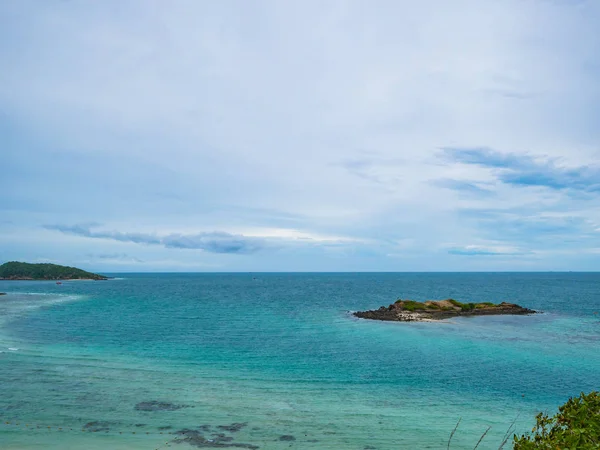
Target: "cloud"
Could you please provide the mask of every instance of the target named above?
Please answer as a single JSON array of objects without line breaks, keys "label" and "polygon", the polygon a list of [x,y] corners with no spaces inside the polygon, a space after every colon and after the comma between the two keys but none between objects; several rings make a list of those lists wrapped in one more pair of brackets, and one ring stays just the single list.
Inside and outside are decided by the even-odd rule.
[{"label": "cloud", "polygon": [[402,165],[407,162],[401,158],[383,158],[371,155],[354,158],[345,159],[332,165],[338,166],[344,169],[350,174],[357,177],[374,183],[380,185],[386,185],[390,178],[390,171],[393,178],[394,172],[397,174],[401,172]]},{"label": "cloud", "polygon": [[103,239],[149,245],[160,245],[166,248],[187,249],[195,249],[213,253],[238,254],[250,254],[265,248],[266,244],[262,239],[252,238],[221,232],[208,232],[185,235],[181,234],[171,234],[160,236],[147,233],[136,233],[113,231],[94,231],[89,226],[81,225],[45,225],[44,228],[68,234],[90,238]]},{"label": "cloud", "polygon": [[253,253],[267,247],[266,243],[256,238],[249,238],[241,235],[237,236],[222,232],[212,232],[210,233],[200,233],[193,235],[172,234],[162,238],[163,245],[168,248],[195,249],[201,249],[205,251],[216,253],[227,253],[244,254]]},{"label": "cloud", "polygon": [[[84,8],[78,2],[0,1],[0,129],[2,156],[0,211],[0,256],[9,259],[47,257],[70,263],[88,253],[127,254],[142,258],[144,271],[180,267],[217,267],[221,270],[491,270],[521,263],[523,256],[498,258],[458,257],[447,254],[447,241],[460,250],[472,244],[512,247],[540,256],[531,267],[551,268],[569,259],[577,268],[597,267],[581,256],[582,249],[600,247],[596,230],[600,225],[598,166],[600,101],[599,2],[492,0],[398,0],[326,2],[311,0],[300,2],[221,2],[134,0],[106,0]],[[135,271],[135,261],[125,267]],[[411,242],[409,249],[397,242]]]},{"label": "cloud", "polygon": [[443,179],[434,181],[434,183],[438,186],[456,191],[458,192],[482,196],[487,196],[495,194],[491,189],[489,189],[482,187],[478,184],[479,183],[460,180],[452,179]]},{"label": "cloud", "polygon": [[562,212],[562,205],[552,212],[542,205],[533,204],[525,207],[501,209],[472,208],[460,210],[458,214],[462,222],[469,226],[475,226],[479,237],[493,241],[517,245],[524,248],[547,249],[583,248],[598,243],[600,236],[595,231],[596,226],[594,221],[588,219],[586,212],[582,215],[574,212]]},{"label": "cloud", "polygon": [[483,167],[516,170],[527,168],[533,164],[532,160],[529,156],[510,154],[505,154],[484,147],[482,148],[443,148],[442,156],[448,161],[457,163],[478,165]]},{"label": "cloud", "polygon": [[[335,236],[303,232],[291,229],[250,229],[243,233],[232,233],[221,231],[190,233],[178,233],[158,234],[138,232],[123,232],[111,230],[98,230],[99,224],[88,224],[64,225],[58,224],[44,225],[45,230],[58,231],[64,234],[96,239],[105,239],[119,242],[159,246],[172,249],[191,249],[220,254],[251,254],[268,249],[272,250],[284,247],[292,248],[305,245],[328,247],[365,243],[362,240],[343,236]],[[114,253],[103,255],[111,259],[128,256],[123,254]]]},{"label": "cloud", "polygon": [[492,169],[496,178],[503,183],[516,186],[524,186],[545,187],[550,189],[580,191],[593,193],[600,192],[600,165],[590,165],[571,167],[559,166],[557,159],[534,159],[532,156],[512,153],[503,153],[487,148],[445,148],[442,155],[444,159],[456,163],[471,165]]},{"label": "cloud", "polygon": [[100,253],[94,254],[92,253],[85,256],[89,257],[93,261],[99,260],[105,262],[132,263],[144,263],[145,261],[139,258],[123,253]]},{"label": "cloud", "polygon": [[491,247],[472,245],[461,247],[455,247],[448,249],[448,253],[452,255],[469,256],[511,256],[522,255],[526,253],[517,249],[497,247]]}]

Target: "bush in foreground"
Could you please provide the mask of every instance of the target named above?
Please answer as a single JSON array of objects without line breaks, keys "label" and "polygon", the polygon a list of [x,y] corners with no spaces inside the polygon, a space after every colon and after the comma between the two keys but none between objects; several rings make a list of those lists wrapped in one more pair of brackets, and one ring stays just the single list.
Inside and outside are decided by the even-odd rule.
[{"label": "bush in foreground", "polygon": [[[513,450],[600,450],[600,392],[593,391],[588,394],[581,393],[578,397],[571,398],[564,404],[558,408],[558,412],[551,417],[544,413],[539,413],[536,417],[536,424],[530,433],[519,436],[513,435]],[[503,449],[509,438],[512,429],[514,425],[514,420],[505,434],[504,440],[500,443],[499,450]],[[459,426],[461,420],[459,419],[448,440],[447,448],[450,450],[452,439]],[[491,425],[482,435],[473,450],[477,450],[491,428]]]},{"label": "bush in foreground", "polygon": [[514,450],[547,449],[575,449],[579,450],[600,449],[600,392],[594,391],[587,394],[582,393],[577,397],[571,398],[563,405],[559,407],[558,413],[551,417],[544,413],[539,413],[536,417],[536,424],[531,435],[514,436]]}]

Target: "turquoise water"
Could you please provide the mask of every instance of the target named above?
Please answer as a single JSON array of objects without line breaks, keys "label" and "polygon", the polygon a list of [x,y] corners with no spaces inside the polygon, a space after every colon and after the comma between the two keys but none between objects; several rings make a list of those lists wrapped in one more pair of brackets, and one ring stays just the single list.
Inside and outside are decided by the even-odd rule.
[{"label": "turquoise water", "polygon": [[[492,427],[478,448],[497,449],[512,422],[518,433],[530,429],[535,412],[554,409],[570,396],[600,388],[600,314],[600,274],[499,274],[127,274],[105,282],[0,282],[0,314],[0,449],[116,449],[197,448],[187,443],[174,444],[179,429],[197,430],[207,441],[196,440],[199,448],[222,448],[228,443],[242,448],[281,449],[395,449],[446,448],[448,437],[460,417],[462,421],[452,441],[454,449],[472,449],[486,428]],[[387,323],[354,319],[347,311],[387,305],[398,297],[422,300],[452,297],[462,301],[510,301],[545,312],[534,316],[463,318],[441,323]],[[172,407],[155,409],[135,406],[143,402],[164,402]]]}]

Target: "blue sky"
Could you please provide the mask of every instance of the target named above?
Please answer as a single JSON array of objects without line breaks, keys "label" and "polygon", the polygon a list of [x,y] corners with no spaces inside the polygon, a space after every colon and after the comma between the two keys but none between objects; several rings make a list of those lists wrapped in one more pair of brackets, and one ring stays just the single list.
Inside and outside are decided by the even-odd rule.
[{"label": "blue sky", "polygon": [[100,271],[428,271],[595,270],[600,269],[600,30],[600,1],[546,0],[305,1],[301,2],[263,1],[130,0],[82,1],[21,0],[0,2],[0,189],[0,259],[63,263]]}]

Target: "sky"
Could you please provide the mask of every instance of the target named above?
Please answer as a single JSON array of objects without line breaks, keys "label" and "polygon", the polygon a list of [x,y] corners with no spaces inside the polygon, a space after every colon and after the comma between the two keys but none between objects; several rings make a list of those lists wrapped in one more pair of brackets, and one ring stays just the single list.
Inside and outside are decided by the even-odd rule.
[{"label": "sky", "polygon": [[599,271],[600,267],[600,2],[596,0],[362,0],[246,1],[172,0],[19,0],[0,2],[0,262],[14,260],[67,264],[101,272],[195,271]]}]

